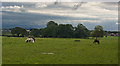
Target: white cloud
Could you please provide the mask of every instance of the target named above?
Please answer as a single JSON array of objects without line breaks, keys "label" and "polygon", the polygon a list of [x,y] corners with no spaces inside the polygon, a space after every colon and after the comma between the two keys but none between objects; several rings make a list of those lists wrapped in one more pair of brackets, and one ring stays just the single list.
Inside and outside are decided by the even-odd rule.
[{"label": "white cloud", "polygon": [[14,5],[16,6],[3,6],[0,8],[5,9],[17,9],[24,8],[23,4],[22,6],[18,6]]},{"label": "white cloud", "polygon": [[38,8],[43,8],[47,7],[47,4],[42,2],[38,3],[36,3],[35,7]]},{"label": "white cloud", "polygon": [[116,24],[120,24],[120,23],[116,22]]},{"label": "white cloud", "polygon": [[88,22],[95,23],[99,23],[101,21],[97,20],[73,20],[71,21],[78,22]]},{"label": "white cloud", "polygon": [[2,11],[6,11],[15,12],[25,12],[25,9],[23,5],[22,6],[18,6],[14,5],[15,6],[3,6],[1,7]]},{"label": "white cloud", "polygon": [[108,17],[110,18],[103,18],[100,20],[106,20],[107,21],[114,20],[118,20],[118,18],[112,18]]},{"label": "white cloud", "polygon": [[97,18],[97,16],[96,16],[92,15],[94,16],[91,15],[79,13],[71,12],[66,11],[68,10],[60,10],[62,11],[58,10],[60,11],[56,10],[51,10],[47,9],[49,10],[28,10],[28,12],[35,13],[47,14],[52,15],[65,16],[71,17],[84,18]]},{"label": "white cloud", "polygon": [[[108,21],[117,21],[118,17],[118,12],[117,8],[118,4],[116,3],[110,3],[94,2],[89,2],[83,3],[71,2],[67,3],[69,2],[61,2],[56,4],[55,2],[40,2],[38,3],[33,3],[35,4],[31,7],[24,7],[24,5],[22,6],[6,6],[6,7],[4,6],[0,7],[4,10],[3,11],[21,12],[35,13],[39,14],[50,15],[65,16],[68,17],[81,18],[79,19],[83,18],[85,18],[87,19],[80,20],[74,20],[72,21],[83,22],[95,22],[93,23],[97,22],[98,23]],[[75,6],[78,5],[77,9],[74,9],[74,5]],[[91,18],[91,20],[88,20],[87,18]],[[95,20],[92,20],[93,19]]]},{"label": "white cloud", "polygon": [[[58,0],[57,1],[64,2],[81,2],[79,1],[86,2],[119,2],[119,0]],[[1,0],[3,2],[54,2],[57,0]]]}]

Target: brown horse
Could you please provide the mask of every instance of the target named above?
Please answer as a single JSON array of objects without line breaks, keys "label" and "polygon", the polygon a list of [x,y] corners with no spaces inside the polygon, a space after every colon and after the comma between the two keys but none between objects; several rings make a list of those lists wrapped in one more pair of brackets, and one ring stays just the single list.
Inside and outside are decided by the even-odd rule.
[{"label": "brown horse", "polygon": [[100,41],[96,38],[93,43],[96,43],[100,44]]}]

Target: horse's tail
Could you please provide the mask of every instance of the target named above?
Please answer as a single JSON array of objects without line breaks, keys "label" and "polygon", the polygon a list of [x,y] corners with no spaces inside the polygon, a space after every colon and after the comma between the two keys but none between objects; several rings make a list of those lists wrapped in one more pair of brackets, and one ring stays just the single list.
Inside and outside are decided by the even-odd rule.
[{"label": "horse's tail", "polygon": [[35,41],[35,38],[32,39]]}]

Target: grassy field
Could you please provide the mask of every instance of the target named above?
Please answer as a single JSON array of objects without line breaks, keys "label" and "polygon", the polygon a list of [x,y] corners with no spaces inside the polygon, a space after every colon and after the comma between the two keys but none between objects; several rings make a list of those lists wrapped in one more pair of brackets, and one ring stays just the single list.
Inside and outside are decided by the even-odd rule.
[{"label": "grassy field", "polygon": [[118,62],[118,37],[111,37],[103,38],[99,38],[100,40],[100,45],[96,44],[93,44],[93,39],[78,39],[76,40],[80,40],[80,42],[75,42],[76,39],[61,38],[36,38],[36,42],[34,43],[25,43],[25,39],[27,38],[9,37],[2,37],[2,52],[3,50],[2,63],[5,64],[117,64]]}]

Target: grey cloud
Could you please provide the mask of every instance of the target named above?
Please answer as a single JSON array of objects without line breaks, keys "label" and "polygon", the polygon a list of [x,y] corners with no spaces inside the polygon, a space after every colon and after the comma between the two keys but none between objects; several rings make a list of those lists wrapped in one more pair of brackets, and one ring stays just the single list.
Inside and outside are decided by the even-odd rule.
[{"label": "grey cloud", "polygon": [[24,5],[24,7],[31,7],[35,5],[35,3],[27,2],[2,2],[2,6],[13,6],[17,5],[15,6],[20,6]]},{"label": "grey cloud", "polygon": [[74,5],[73,10],[76,10],[84,4],[88,2],[76,2],[78,3]]},{"label": "grey cloud", "polygon": [[[21,12],[20,13],[14,12],[10,11],[12,12],[3,11],[2,13],[4,14],[2,14],[3,18],[2,17],[3,21],[3,28],[12,28],[17,26],[25,28],[41,28],[45,27],[47,22],[51,20],[53,20],[58,23],[60,24],[61,23],[67,23],[71,24],[75,26],[79,23],[83,23],[88,29],[93,29],[94,27],[94,26],[98,25],[102,25],[105,29],[106,30],[117,30],[117,25],[114,23],[117,22],[113,20],[109,21],[110,20],[103,21],[100,23],[94,22],[96,23],[85,22],[81,22],[78,20],[93,20],[100,21],[101,18],[96,18],[88,17],[84,18],[86,17],[73,17],[75,16],[74,14],[72,18],[71,16],[67,16],[61,15],[63,16],[57,15],[52,15],[51,13],[51,15],[39,13],[29,13],[26,11],[31,9],[34,10],[46,10],[44,9],[52,10],[57,10],[59,13],[59,10],[57,9],[63,10],[63,14],[64,12],[64,10],[68,10],[69,12],[69,10],[73,12],[78,13],[75,11],[77,8],[77,10],[87,10],[87,8],[83,8],[82,6],[82,9],[81,8],[82,5],[87,4],[87,2],[80,4],[76,5],[74,10],[74,6],[75,5],[71,6],[67,5],[71,3],[53,3],[55,2],[51,3],[47,3],[47,7],[42,8],[38,8],[36,7],[36,3],[29,3],[25,2],[27,3],[3,3],[3,6],[12,6],[16,5],[17,6],[22,6],[23,4],[24,8],[25,9],[20,9]],[[112,10],[116,10],[116,7],[113,7],[118,4],[116,3],[102,3],[101,5],[97,5],[97,6],[102,8],[105,9]],[[90,14],[94,15],[101,16],[105,13],[101,13],[103,14],[101,15],[100,14],[95,12],[95,13],[93,12]],[[79,13],[83,14],[87,14],[87,12],[85,11],[85,12],[83,11],[84,13],[77,11],[79,12],[78,15]],[[79,21],[74,21],[73,23],[73,20],[77,20]],[[107,15],[106,13],[106,15],[105,18]],[[113,16],[108,16],[111,17]],[[88,11],[89,13],[89,10]]]},{"label": "grey cloud", "polygon": [[[118,2],[102,2],[101,6],[99,6],[108,10],[117,10],[118,8]],[[102,4],[103,4],[103,5],[102,6]]]},{"label": "grey cloud", "polygon": [[3,11],[3,15],[2,13],[3,19],[2,17],[3,23],[2,21],[3,25],[3,28],[9,28],[17,26],[20,26],[26,28],[31,28],[29,26],[33,27],[40,28],[44,26],[45,28],[46,23],[51,20],[53,20],[57,22],[58,23],[68,23],[75,24],[79,22],[76,22],[76,23],[71,20],[96,20],[98,19],[86,18],[76,18],[61,16],[57,16],[51,15],[39,14],[25,13],[21,13],[7,12]]}]

